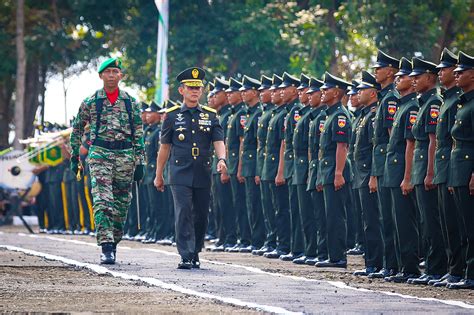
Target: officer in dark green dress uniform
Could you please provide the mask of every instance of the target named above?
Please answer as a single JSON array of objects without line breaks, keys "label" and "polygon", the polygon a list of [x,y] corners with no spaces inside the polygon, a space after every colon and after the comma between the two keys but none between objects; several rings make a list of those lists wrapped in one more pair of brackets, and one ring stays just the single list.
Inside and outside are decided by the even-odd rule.
[{"label": "officer in dark green dress uniform", "polygon": [[80,149],[80,158],[83,168],[83,175],[77,183],[78,187],[79,201],[80,208],[82,209],[84,219],[83,234],[87,234],[91,233],[94,229],[94,220],[92,211],[92,199],[91,194],[90,187],[89,167],[86,161],[86,159],[90,145],[91,145],[90,137],[90,133],[85,133],[81,148]]},{"label": "officer in dark green dress uniform", "polygon": [[261,256],[267,252],[273,251],[276,247],[277,238],[275,224],[275,213],[272,201],[269,181],[262,181],[262,174],[265,155],[265,149],[268,126],[269,122],[272,117],[275,106],[272,102],[270,89],[272,85],[272,79],[262,74],[261,81],[261,85],[258,89],[260,93],[260,101],[264,110],[258,122],[257,135],[257,163],[255,181],[260,187],[262,210],[264,217],[266,236],[264,245],[259,249],[251,251],[253,255]]},{"label": "officer in dark green dress uniform", "polygon": [[228,173],[230,177],[230,181],[232,190],[232,197],[234,208],[236,212],[240,243],[233,247],[225,250],[229,252],[252,252],[251,243],[250,226],[248,220],[244,179],[241,174],[240,161],[239,154],[242,149],[242,143],[246,116],[245,112],[246,106],[243,101],[239,90],[243,85],[232,77],[230,80],[230,86],[226,91],[228,100],[232,107],[232,113],[228,121],[226,136],[226,141],[228,160]]},{"label": "officer in dark green dress uniform", "polygon": [[355,176],[353,182],[353,187],[357,188],[361,203],[362,218],[366,243],[365,244],[365,269],[355,271],[353,275],[360,276],[366,276],[381,270],[383,263],[383,246],[380,217],[377,196],[375,192],[370,192],[368,184],[372,165],[373,139],[373,129],[378,100],[377,95],[380,86],[376,81],[375,77],[364,70],[362,76],[362,82],[357,86],[359,101],[363,105],[361,116],[356,127],[356,138],[354,146],[354,163],[353,167]]},{"label": "officer in dark green dress uniform", "polygon": [[474,230],[473,226],[474,220],[474,128],[474,57],[460,51],[458,61],[457,68],[455,69],[457,86],[461,88],[464,94],[460,98],[458,108],[454,125],[451,132],[454,141],[451,156],[450,170],[451,170],[449,185],[454,193],[455,202],[458,213],[461,213],[462,225],[467,235],[466,260],[466,268],[463,280],[457,283],[448,284],[447,287],[451,289],[474,289]]},{"label": "officer in dark green dress uniform", "polygon": [[65,202],[65,210],[67,213],[68,220],[68,224],[67,228],[69,233],[76,234],[81,234],[80,219],[80,211],[78,197],[78,187],[76,177],[73,173],[69,167],[69,160],[66,160],[64,172],[63,177],[63,188],[65,195],[63,202]]},{"label": "officer in dark green dress uniform", "polygon": [[[276,184],[285,182],[288,186],[289,192],[290,220],[291,224],[291,251],[288,255],[283,255],[279,258],[284,261],[291,261],[304,255],[304,244],[300,217],[297,187],[293,182],[294,166],[293,135],[297,121],[301,118],[300,111],[302,107],[298,100],[298,95],[297,88],[300,84],[299,80],[285,72],[282,77],[283,81],[280,86],[281,90],[281,95],[288,112],[285,118],[284,129],[284,158],[280,162],[279,169],[277,173]],[[280,166],[283,166],[283,172],[281,172]]]},{"label": "officer in dark green dress uniform", "polygon": [[49,205],[47,209],[48,221],[49,225],[47,233],[50,234],[65,234],[65,225],[64,210],[62,196],[62,189],[61,185],[65,167],[67,166],[63,163],[59,164],[59,165],[48,168],[46,178],[46,182],[48,186],[49,200]]},{"label": "officer in dark green dress uniform", "polygon": [[273,250],[263,254],[264,257],[272,259],[278,258],[283,255],[287,255],[290,251],[291,235],[289,199],[289,193],[287,184],[284,180],[277,183],[276,179],[278,171],[283,172],[283,168],[280,165],[280,161],[283,157],[284,126],[285,118],[288,112],[280,93],[281,88],[279,87],[282,82],[282,78],[274,74],[273,79],[273,86],[269,89],[273,92],[271,93],[272,103],[276,106],[273,110],[272,117],[269,122],[265,147],[264,164],[261,179],[269,184],[273,207],[275,214],[275,227],[277,238],[277,247]]},{"label": "officer in dark green dress uniform", "polygon": [[407,283],[420,284],[427,284],[431,280],[436,280],[441,278],[447,271],[447,259],[442,234],[440,217],[438,207],[436,185],[433,184],[434,172],[434,165],[436,145],[436,127],[441,106],[443,102],[436,88],[437,82],[437,74],[438,70],[435,64],[418,58],[413,58],[413,70],[410,76],[414,77],[414,84],[416,91],[419,95],[420,109],[415,123],[412,130],[414,136],[416,140],[415,145],[413,168],[411,180],[416,192],[417,203],[422,220],[422,229],[424,233],[426,242],[426,252],[425,257],[426,265],[425,274],[418,278],[408,279]]},{"label": "officer in dark green dress uniform", "polygon": [[167,110],[165,119],[162,127],[160,151],[158,155],[155,185],[159,191],[164,191],[164,183],[163,172],[166,161],[170,160],[169,175],[168,181],[171,187],[175,205],[175,224],[177,249],[182,259],[177,268],[182,269],[200,268],[199,254],[204,244],[204,238],[206,233],[210,200],[211,172],[211,146],[213,146],[218,157],[218,172],[226,172],[225,149],[223,131],[219,123],[216,111],[206,106],[201,106],[198,102],[202,94],[205,73],[203,69],[196,67],[184,70],[177,76],[177,80],[180,84],[179,92],[183,97],[183,104]]},{"label": "officer in dark green dress uniform", "polygon": [[[355,247],[347,251],[347,255],[360,255],[364,254],[365,236],[363,229],[362,222],[361,202],[358,190],[354,185],[354,180],[351,183],[351,195],[354,212],[354,216],[355,236]],[[354,178],[357,176],[353,153],[356,136],[356,127],[361,120],[362,106],[359,101],[357,86],[361,83],[356,80],[352,80],[352,84],[347,93],[348,94],[351,107],[355,108],[354,113],[353,111],[354,119],[352,125],[352,130],[351,141],[349,147],[348,158],[351,163],[353,176]]]},{"label": "officer in dark green dress uniform", "polygon": [[316,263],[316,267],[331,267],[346,268],[347,262],[345,254],[346,246],[346,213],[345,209],[346,199],[349,195],[350,167],[347,157],[348,145],[350,141],[351,131],[351,121],[347,110],[343,108],[341,102],[349,83],[326,72],[325,75],[324,84],[321,88],[323,91],[322,102],[328,106],[326,113],[327,115],[320,138],[319,155],[319,174],[323,188],[325,204],[328,251],[328,260]]},{"label": "officer in dark green dress uniform", "polygon": [[[392,214],[391,195],[389,189],[384,186],[383,181],[383,177],[386,158],[386,148],[389,141],[390,132],[394,120],[394,116],[397,110],[399,95],[393,83],[395,78],[395,74],[398,70],[399,64],[399,60],[386,54],[379,50],[377,56],[377,61],[374,67],[376,80],[381,86],[379,98],[379,105],[377,109],[374,125],[374,144],[372,168],[369,183],[369,187],[372,192],[377,191],[382,224],[384,248],[384,264],[385,270],[390,269],[397,269],[397,263],[395,247],[395,232]],[[385,274],[377,276],[385,277]]]},{"label": "officer in dark green dress uniform", "polygon": [[257,133],[258,123],[262,114],[262,108],[259,102],[259,94],[258,89],[261,84],[258,80],[247,76],[244,76],[240,90],[242,95],[242,99],[247,105],[244,112],[245,116],[244,130],[240,160],[241,176],[245,178],[245,188],[247,205],[248,217],[251,233],[251,245],[252,251],[259,249],[263,246],[265,239],[265,227],[261,199],[260,186],[255,182],[257,157]]},{"label": "officer in dark green dress uniform", "polygon": [[301,73],[300,82],[300,86],[297,88],[300,101],[304,106],[299,111],[300,118],[296,117],[297,122],[294,131],[293,139],[294,161],[294,169],[293,182],[297,188],[300,216],[304,238],[304,256],[294,259],[293,262],[297,264],[305,264],[307,260],[314,261],[317,255],[317,233],[316,212],[311,198],[311,194],[307,189],[309,161],[308,154],[309,129],[311,121],[315,118],[312,114],[313,110],[310,103],[308,91],[309,89],[310,78]]},{"label": "officer in dark green dress uniform", "polygon": [[[218,157],[214,154],[214,161],[212,170],[214,183],[216,187],[216,193],[214,197],[217,199],[219,210],[217,214],[219,224],[221,227],[221,232],[219,235],[219,242],[215,247],[211,247],[211,251],[216,252],[221,252],[228,248],[233,248],[237,243],[236,227],[237,215],[231,198],[232,194],[230,179],[227,174],[220,174],[217,170]],[[224,135],[226,134],[229,119],[232,113],[232,107],[228,102],[227,96],[225,90],[229,88],[229,82],[223,79],[217,78],[215,79],[214,100],[214,105],[220,107],[219,112],[219,121],[223,129]]]},{"label": "officer in dark green dress uniform", "polygon": [[438,287],[445,286],[449,283],[459,282],[462,278],[465,262],[461,245],[461,241],[465,236],[463,232],[461,236],[461,218],[456,209],[453,196],[448,190],[449,162],[453,142],[450,131],[454,124],[455,116],[459,102],[459,98],[462,92],[460,88],[456,86],[454,71],[457,61],[457,56],[446,48],[444,48],[438,65],[440,82],[445,89],[443,93],[443,103],[441,107],[436,128],[436,146],[433,184],[436,184],[438,189],[438,202],[444,242],[448,259],[448,273],[443,276],[439,281],[433,280],[428,283]]},{"label": "officer in dark green dress uniform", "polygon": [[308,143],[308,147],[309,165],[308,172],[307,191],[311,193],[311,197],[315,214],[315,218],[317,238],[317,255],[315,259],[306,258],[305,264],[310,265],[314,265],[318,262],[325,261],[327,258],[326,216],[325,211],[324,196],[321,185],[317,183],[318,178],[319,158],[318,160],[320,135],[327,117],[325,110],[327,106],[321,103],[322,92],[320,88],[325,83],[315,78],[310,78],[310,87],[307,92],[311,108],[311,121],[309,126]]},{"label": "officer in dark green dress uniform", "polygon": [[395,225],[396,237],[396,249],[398,270],[395,265],[386,267],[380,272],[368,276],[378,278],[385,276],[385,281],[392,282],[406,282],[408,278],[418,275],[418,232],[416,218],[416,202],[411,179],[415,141],[411,131],[416,119],[419,107],[412,79],[409,75],[412,70],[412,64],[408,59],[402,58],[400,62],[400,69],[397,73],[396,87],[401,96],[398,103],[398,108],[394,121],[389,143],[387,147],[387,155],[384,176],[385,180],[384,185],[390,189],[392,200],[392,211]]}]

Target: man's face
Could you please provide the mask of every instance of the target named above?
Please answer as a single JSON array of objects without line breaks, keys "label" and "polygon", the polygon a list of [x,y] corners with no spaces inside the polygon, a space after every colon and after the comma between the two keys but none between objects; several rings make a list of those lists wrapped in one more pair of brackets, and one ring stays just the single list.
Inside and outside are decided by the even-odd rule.
[{"label": "man's face", "polygon": [[455,84],[455,78],[454,71],[455,67],[449,67],[447,68],[441,68],[438,74],[439,75],[439,79],[441,84],[446,87],[451,86],[454,82]]},{"label": "man's face", "polygon": [[360,104],[365,105],[369,105],[371,100],[373,89],[360,89],[358,92],[358,96]]},{"label": "man's face", "polygon": [[430,88],[432,84],[432,80],[431,75],[433,74],[428,73],[424,73],[413,77],[413,85],[414,87],[416,92],[421,93],[425,92],[426,91]]},{"label": "man's face", "polygon": [[330,88],[326,89],[322,89],[322,97],[321,102],[324,103],[329,103],[334,100],[335,96],[336,90],[335,88]]},{"label": "man's face", "polygon": [[271,92],[269,89],[265,89],[265,90],[260,91],[260,101],[263,103],[268,103],[272,101]]},{"label": "man's face", "polygon": [[271,91],[271,99],[272,103],[277,104],[279,104],[281,101],[282,100],[281,96],[280,89],[275,89]]},{"label": "man's face", "polygon": [[308,94],[306,94],[309,88],[306,88],[298,90],[298,94],[300,102],[303,104],[307,104],[309,100]]},{"label": "man's face", "polygon": [[297,94],[297,92],[296,87],[290,86],[289,87],[283,88],[281,90],[281,96],[282,100],[286,103],[292,100]]},{"label": "man's face", "polygon": [[413,86],[414,86],[413,79],[414,78],[407,75],[402,75],[404,76],[397,76],[397,77],[395,81],[396,85],[396,89],[399,91],[404,91],[408,89]]},{"label": "man's face", "polygon": [[361,106],[361,103],[359,101],[359,96],[358,94],[354,94],[349,96],[351,105],[352,107],[357,108]]},{"label": "man's face", "polygon": [[374,74],[377,83],[381,83],[385,82],[388,78],[392,76],[393,72],[393,68],[388,67],[384,67],[382,68],[375,68]]},{"label": "man's face", "polygon": [[178,90],[185,100],[193,103],[197,103],[202,95],[203,91],[203,87],[192,87],[185,85],[181,85]]},{"label": "man's face", "polygon": [[223,91],[218,91],[214,96],[214,102],[216,106],[221,106],[228,103],[227,96],[225,92]]},{"label": "man's face", "polygon": [[321,91],[317,91],[307,95],[309,96],[308,97],[309,101],[311,107],[316,107],[320,105],[321,103],[321,99],[322,93]]},{"label": "man's face", "polygon": [[119,87],[118,86],[118,85],[123,76],[121,70],[117,68],[106,68],[106,69],[102,71],[99,75],[104,84],[104,87],[108,90],[112,91]]},{"label": "man's face", "polygon": [[142,113],[141,111],[141,119],[144,124],[147,124],[147,112],[143,111]]},{"label": "man's face", "polygon": [[455,73],[456,77],[456,82],[457,86],[464,90],[465,90],[470,87],[474,84],[474,69],[467,69],[469,70],[460,71]]},{"label": "man's face", "polygon": [[159,114],[156,112],[148,112],[147,114],[147,118],[148,124],[155,124],[160,122],[161,118],[160,114]]},{"label": "man's face", "polygon": [[242,98],[245,103],[247,103],[251,102],[255,100],[255,98],[258,98],[258,92],[255,90],[250,89],[248,90],[242,91],[241,94]]},{"label": "man's face", "polygon": [[240,103],[241,101],[241,95],[239,91],[235,91],[231,92],[228,92],[227,95],[228,102],[232,105],[236,105]]}]

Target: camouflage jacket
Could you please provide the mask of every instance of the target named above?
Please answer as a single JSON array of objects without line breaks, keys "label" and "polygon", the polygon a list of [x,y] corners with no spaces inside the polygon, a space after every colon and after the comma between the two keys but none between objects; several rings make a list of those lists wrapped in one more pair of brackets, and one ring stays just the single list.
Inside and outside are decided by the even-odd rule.
[{"label": "camouflage jacket", "polygon": [[[93,145],[96,135],[97,118],[96,103],[96,97],[104,99],[101,117],[100,129],[97,134],[100,139],[106,141],[122,141],[131,140],[135,157],[135,164],[144,164],[144,156],[143,127],[138,104],[136,100],[120,89],[117,101],[113,104],[108,100],[104,89],[100,89],[90,97],[86,98],[81,104],[77,115],[73,122],[73,130],[71,134],[70,141],[72,149],[72,156],[79,157],[79,149],[81,144],[85,126],[90,124],[90,140]],[[124,100],[130,99],[132,110],[134,129],[134,139],[130,139],[132,134],[129,119]]]}]

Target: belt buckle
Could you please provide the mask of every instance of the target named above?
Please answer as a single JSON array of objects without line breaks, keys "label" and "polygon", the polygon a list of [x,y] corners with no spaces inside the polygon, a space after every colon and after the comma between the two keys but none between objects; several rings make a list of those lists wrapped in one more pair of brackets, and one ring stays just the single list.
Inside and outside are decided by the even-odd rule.
[{"label": "belt buckle", "polygon": [[197,147],[193,147],[191,152],[193,157],[195,157],[199,156],[199,148]]}]

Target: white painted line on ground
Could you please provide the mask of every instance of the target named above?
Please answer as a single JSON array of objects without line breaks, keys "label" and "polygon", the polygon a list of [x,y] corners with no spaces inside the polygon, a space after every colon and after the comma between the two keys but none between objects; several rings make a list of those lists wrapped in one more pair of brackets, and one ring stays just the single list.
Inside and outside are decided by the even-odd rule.
[{"label": "white painted line on ground", "polygon": [[160,288],[198,297],[219,301],[228,304],[241,307],[245,307],[271,313],[282,314],[303,314],[298,312],[294,312],[278,307],[259,304],[256,303],[243,301],[235,298],[223,297],[216,295],[197,291],[185,288],[174,284],[166,283],[157,279],[149,277],[140,277],[136,275],[113,271],[105,267],[99,265],[81,262],[55,255],[53,255],[19,247],[6,245],[0,245],[0,247],[11,251],[20,252],[25,254],[44,258],[50,260],[59,261],[65,264],[73,266],[85,268],[99,274],[108,274],[116,278],[121,278],[127,280],[141,281]]},{"label": "white painted line on ground", "polygon": [[[268,272],[258,268],[241,265],[215,261],[211,260],[201,259],[202,262],[207,262],[216,265],[218,265],[246,270],[253,273],[268,275],[274,277],[278,277],[301,281],[319,283],[327,283],[338,288],[348,289],[350,290],[368,293],[378,293],[386,295],[399,297],[405,299],[410,299],[422,301],[435,302],[459,307],[467,309],[474,309],[474,305],[460,301],[452,300],[444,300],[433,298],[425,298],[391,292],[385,291],[380,291],[361,288],[351,287],[340,281],[333,281],[312,279],[298,276],[294,276],[278,273]],[[69,242],[77,244],[82,244],[97,247],[96,243],[92,243],[83,241],[65,239],[54,237],[42,236],[20,233],[17,234],[21,236],[28,236],[34,238],[45,238],[58,241]],[[146,248],[141,248],[119,247],[119,249],[136,250],[144,250],[152,252],[159,253],[169,256],[179,256],[179,254],[163,250]]]}]

